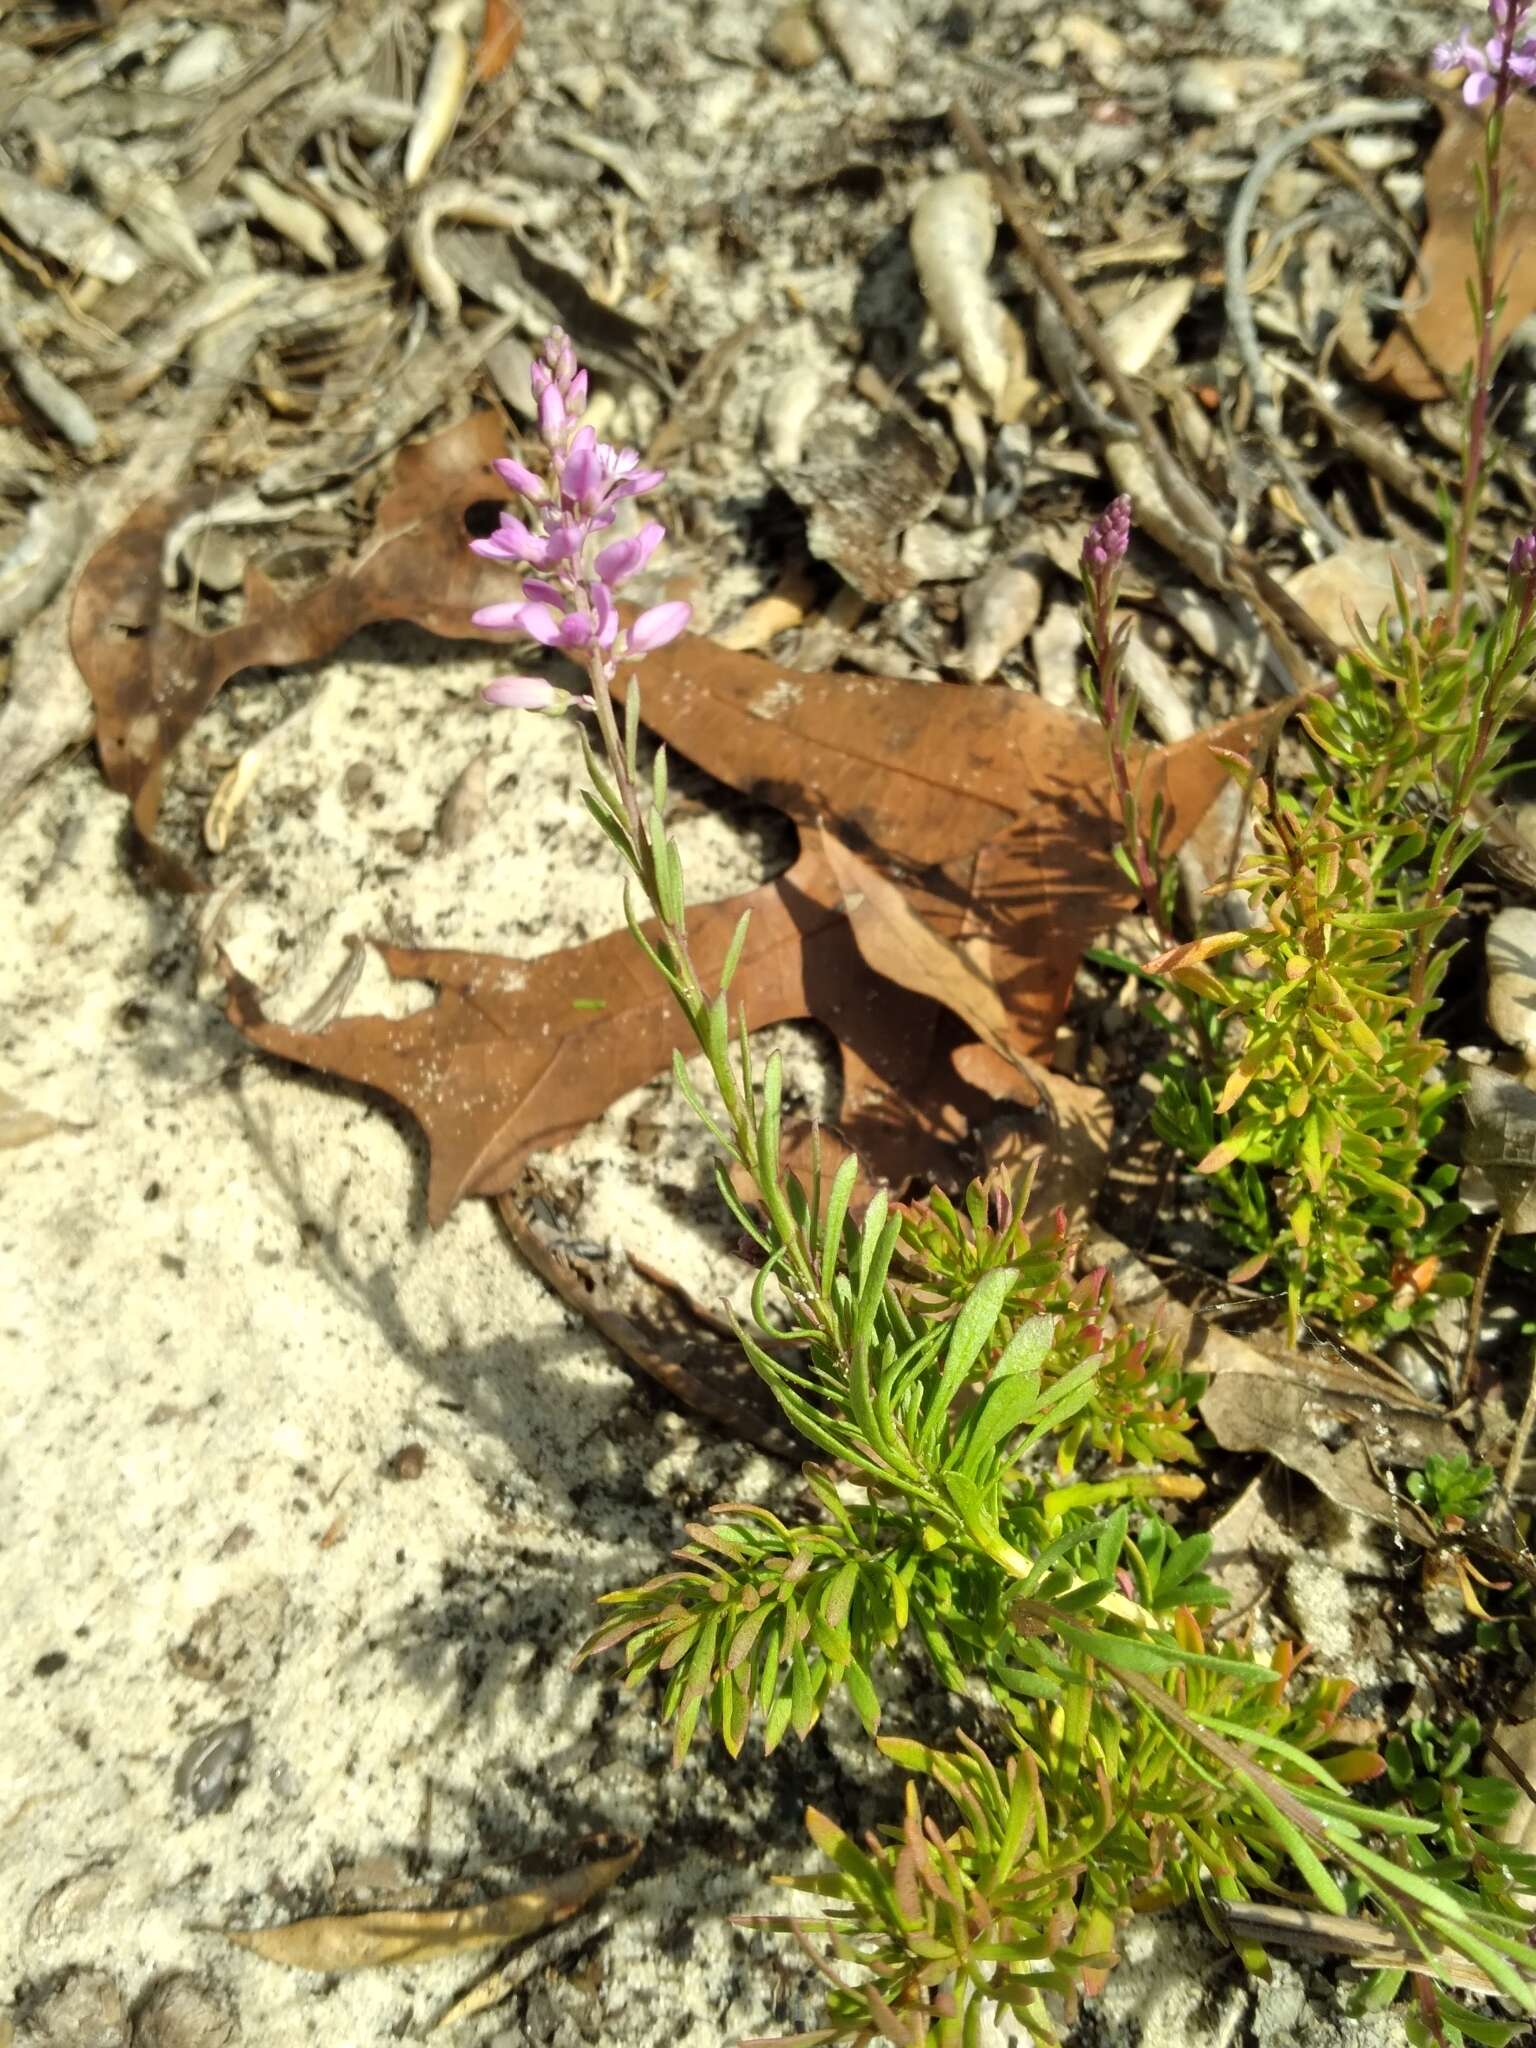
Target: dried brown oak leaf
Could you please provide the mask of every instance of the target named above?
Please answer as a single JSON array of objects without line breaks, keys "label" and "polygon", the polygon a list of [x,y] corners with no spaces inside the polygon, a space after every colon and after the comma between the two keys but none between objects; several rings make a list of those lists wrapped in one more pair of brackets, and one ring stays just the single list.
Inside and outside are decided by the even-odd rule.
[{"label": "dried brown oak leaf", "polygon": [[[1440,102],[1445,127],[1425,166],[1425,200],[1429,224],[1419,250],[1417,286],[1410,286],[1401,320],[1370,367],[1369,376],[1416,402],[1443,398],[1473,359],[1478,331],[1467,293],[1478,268],[1473,236],[1478,204],[1477,171],[1482,162],[1484,111],[1473,111],[1448,96]],[[1505,199],[1494,269],[1504,299],[1495,330],[1500,345],[1536,308],[1536,106],[1516,95],[1506,110],[1503,149]]]},{"label": "dried brown oak leaf", "polygon": [[[680,753],[753,800],[783,809],[811,837],[821,826],[889,875],[923,923],[961,954],[976,983],[993,991],[1012,1052],[1047,1059],[1084,949],[1130,906],[1131,894],[1114,860],[1115,828],[1102,733],[1090,719],[1019,692],[903,682],[867,675],[797,672],[687,636],[640,666],[645,725]],[[1177,746],[1144,749],[1134,765],[1144,816],[1159,793],[1167,808],[1166,849],[1175,853],[1228,778],[1213,748],[1247,752],[1289,714],[1284,704],[1228,722]]]},{"label": "dried brown oak leaf", "polygon": [[[425,1130],[431,1150],[427,1215],[438,1224],[466,1194],[495,1195],[511,1190],[528,1156],[572,1137],[617,1098],[667,1067],[674,1048],[692,1044],[688,1028],[626,929],[525,962],[467,952],[379,948],[392,976],[429,982],[439,990],[434,1006],[401,1019],[373,1016],[342,1019],[315,1033],[267,1020],[256,988],[227,965],[230,1018],[252,1042],[272,1053],[379,1090],[407,1108]],[[806,855],[785,875],[739,898],[690,910],[688,931],[695,962],[707,983],[716,979],[741,911],[752,911],[751,929],[733,987],[753,1028],[790,1018],[816,1017],[832,1031],[864,1090],[871,1074],[897,1095],[916,1085],[928,1061],[932,1007],[867,973],[854,945],[835,883],[817,855]]]},{"label": "dried brown oak leaf", "polygon": [[[176,616],[160,570],[165,534],[188,514],[217,500],[218,490],[206,488],[149,501],[93,556],[81,578],[71,619],[71,649],[95,701],[97,746],[106,780],[130,800],[133,824],[151,851],[169,757],[230,677],[254,666],[283,667],[318,660],[370,622],[403,619],[448,638],[482,638],[468,618],[474,607],[506,594],[506,572],[468,552],[466,518],[475,503],[506,503],[508,493],[487,465],[505,449],[505,429],[496,415],[482,411],[401,452],[376,511],[372,533],[357,555],[313,588],[289,598],[255,566],[247,573],[241,622],[213,633],[198,633]],[[162,873],[184,885],[191,879],[162,855]]]}]

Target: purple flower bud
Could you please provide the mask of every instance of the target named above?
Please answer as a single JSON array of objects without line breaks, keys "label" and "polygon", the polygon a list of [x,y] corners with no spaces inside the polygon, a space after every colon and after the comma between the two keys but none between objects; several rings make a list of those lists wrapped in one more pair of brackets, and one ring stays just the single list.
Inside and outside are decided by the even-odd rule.
[{"label": "purple flower bud", "polygon": [[498,707],[534,711],[548,709],[560,694],[546,678],[524,675],[509,675],[494,679],[482,692],[485,702]]},{"label": "purple flower bud", "polygon": [[612,543],[597,554],[595,565],[597,575],[610,585],[617,584],[640,570],[664,538],[666,529],[658,522],[650,522],[635,536]]},{"label": "purple flower bud", "polygon": [[563,608],[566,596],[558,586],[540,579],[525,577],[522,588],[523,599]]},{"label": "purple flower bud", "polygon": [[627,650],[633,654],[649,653],[672,642],[684,631],[691,617],[691,605],[681,601],[669,601],[641,612],[629,627],[626,637]]},{"label": "purple flower bud", "polygon": [[573,415],[578,415],[584,410],[588,391],[588,373],[583,368],[571,378],[566,393],[567,410]]},{"label": "purple flower bud", "polygon": [[546,496],[544,481],[522,463],[510,458],[496,459],[492,466],[504,481],[513,489],[534,502],[542,502]]},{"label": "purple flower bud", "polygon": [[590,593],[597,630],[597,643],[605,649],[613,645],[618,631],[618,612],[610,590],[605,582],[599,581],[593,585]]},{"label": "purple flower bud", "polygon": [[1102,572],[1119,564],[1128,552],[1132,518],[1132,505],[1129,496],[1122,494],[1115,498],[1089,530],[1083,545],[1082,558],[1085,567],[1093,571]]},{"label": "purple flower bud", "polygon": [[556,644],[567,649],[577,649],[587,646],[594,638],[594,626],[592,620],[580,614],[572,613],[562,618],[559,625]]},{"label": "purple flower bud", "polygon": [[1525,583],[1536,577],[1536,529],[1519,537],[1514,544],[1509,558],[1508,571],[1510,581]]},{"label": "purple flower bud", "polygon": [[551,370],[545,363],[535,360],[531,366],[530,377],[531,390],[535,401],[540,400],[553,381]]},{"label": "purple flower bud", "polygon": [[564,400],[557,385],[552,382],[545,387],[538,400],[538,418],[541,435],[549,442],[556,440],[566,424],[566,410]]}]

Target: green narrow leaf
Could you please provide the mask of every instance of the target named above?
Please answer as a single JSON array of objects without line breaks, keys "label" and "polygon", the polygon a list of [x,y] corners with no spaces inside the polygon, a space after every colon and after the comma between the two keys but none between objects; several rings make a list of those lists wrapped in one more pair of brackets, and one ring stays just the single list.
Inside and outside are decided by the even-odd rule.
[{"label": "green narrow leaf", "polygon": [[971,1291],[952,1324],[941,1372],[925,1414],[920,1440],[923,1450],[930,1453],[936,1448],[952,1401],[993,1333],[1018,1274],[1015,1267],[1002,1267],[989,1270]]},{"label": "green narrow leaf", "polygon": [[829,1196],[824,1220],[819,1227],[820,1260],[823,1291],[825,1295],[830,1279],[837,1269],[842,1247],[843,1228],[858,1172],[858,1159],[851,1153],[841,1164],[834,1179]]},{"label": "green narrow leaf", "polygon": [[1106,1524],[1095,1547],[1095,1567],[1097,1576],[1104,1580],[1112,1579],[1128,1534],[1130,1510],[1127,1502],[1114,1513]]},{"label": "green narrow leaf", "polygon": [[749,928],[751,915],[750,911],[745,911],[741,916],[736,926],[722,965],[720,979],[721,992],[728,990],[739,965]]},{"label": "green narrow leaf", "polygon": [[863,1295],[870,1260],[885,1226],[889,1204],[888,1193],[883,1188],[878,1190],[868,1206],[858,1242],[854,1268],[854,1284],[856,1295]]}]

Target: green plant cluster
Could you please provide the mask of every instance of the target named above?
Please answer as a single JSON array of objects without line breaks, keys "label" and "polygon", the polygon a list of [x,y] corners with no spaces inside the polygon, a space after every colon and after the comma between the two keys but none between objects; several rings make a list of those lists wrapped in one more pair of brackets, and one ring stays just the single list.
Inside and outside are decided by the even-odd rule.
[{"label": "green plant cluster", "polygon": [[1057,1455],[1062,1471],[1070,1471],[1085,1446],[1115,1460],[1170,1464],[1195,1461],[1190,1393],[1199,1385],[1186,1376],[1177,1346],[1115,1319],[1103,1268],[1076,1275],[1068,1219],[1060,1208],[1038,1222],[1029,1221],[1032,1177],[1016,1188],[973,1181],[959,1209],[939,1187],[905,1209],[893,1272],[907,1302],[925,1316],[955,1309],[984,1275],[1005,1267],[1015,1275],[1001,1309],[994,1341],[1002,1348],[1023,1320],[1046,1314],[1055,1318],[1047,1368],[1060,1377],[1092,1355],[1099,1360],[1089,1397],[1058,1440]]},{"label": "green plant cluster", "polygon": [[1451,630],[1398,582],[1396,610],[1341,663],[1334,694],[1306,700],[1300,720],[1313,765],[1300,795],[1248,774],[1258,852],[1237,879],[1257,917],[1253,930],[1210,932],[1166,951],[1155,966],[1199,1005],[1195,1026],[1162,1069],[1155,1127],[1209,1181],[1211,1214],[1245,1256],[1233,1275],[1284,1291],[1293,1332],[1311,1314],[1367,1339],[1411,1326],[1445,1295],[1470,1292],[1471,1279],[1455,1267],[1466,1211],[1455,1198],[1456,1166],[1434,1153],[1455,1088],[1443,1071],[1445,1048],[1429,1029],[1435,998],[1453,950],[1443,942],[1461,901],[1453,880],[1480,841],[1471,806],[1494,786],[1511,741],[1510,714],[1536,651],[1528,588],[1516,580],[1492,624]]},{"label": "green plant cluster", "polygon": [[[920,1649],[945,1687],[979,1713],[987,1739],[944,1752],[885,1737],[883,1753],[944,1796],[948,1819],[925,1818],[912,1790],[903,1824],[861,1846],[823,1815],[809,1821],[833,1868],[810,1885],[828,1904],[816,1919],[774,1919],[826,1940],[827,2024],[797,2039],[965,2047],[988,2009],[1007,2009],[1043,2044],[1060,2038],[1056,2014],[1103,1981],[1125,1915],[1191,1900],[1220,1928],[1225,1907],[1265,1894],[1389,1924],[1433,1978],[1447,1957],[1536,2015],[1528,1920],[1412,1850],[1442,1819],[1355,1803],[1349,1789],[1382,1773],[1382,1758],[1333,1734],[1350,1687],[1327,1678],[1293,1689],[1294,1651],[1262,1664],[1211,1631],[1225,1597],[1204,1573],[1210,1537],[1181,1534],[1147,1504],[1189,1484],[1183,1475],[1122,1471],[1050,1484],[1036,1469],[1090,1408],[1104,1352],[1084,1343],[1086,1295],[1056,1314],[1022,1292],[1020,1267],[985,1262],[1015,1226],[986,1216],[986,1197],[912,1221],[877,1195],[861,1222],[850,1217],[851,1160],[827,1189],[776,1183],[813,1295],[784,1285],[790,1325],[770,1314],[769,1276],[791,1266],[787,1247],[771,1252],[742,1342],[787,1415],[831,1463],[808,1471],[809,1511],[798,1524],[756,1507],[725,1506],[693,1529],[673,1572],[604,1598],[610,1613],[582,1653],[624,1646],[629,1683],[658,1678],[679,1757],[706,1725],[737,1753],[757,1718],[766,1745],[811,1732],[833,1692],[844,1692],[872,1735],[880,1728],[884,1659]],[[751,1156],[776,1159],[779,1080],[769,1063]],[[946,1288],[909,1274],[914,1250],[952,1264],[963,1244],[976,1272]],[[1060,1268],[1033,1275],[1036,1289],[1060,1285]]]},{"label": "green plant cluster", "polygon": [[1422,1468],[1408,1473],[1405,1483],[1407,1494],[1439,1530],[1452,1533],[1478,1525],[1493,1498],[1497,1480],[1492,1466],[1484,1464],[1473,1465],[1465,1452],[1449,1457],[1431,1453]]}]

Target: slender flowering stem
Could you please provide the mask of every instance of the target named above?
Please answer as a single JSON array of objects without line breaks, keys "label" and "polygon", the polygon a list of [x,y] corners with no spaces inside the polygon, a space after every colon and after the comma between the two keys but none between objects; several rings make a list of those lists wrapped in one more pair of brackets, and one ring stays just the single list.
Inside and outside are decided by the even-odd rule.
[{"label": "slender flowering stem", "polygon": [[1121,818],[1124,847],[1153,924],[1165,946],[1173,942],[1166,909],[1130,773],[1128,750],[1135,714],[1134,694],[1123,689],[1123,663],[1129,625],[1116,626],[1115,611],[1120,573],[1129,546],[1132,518],[1132,500],[1123,494],[1115,499],[1090,529],[1082,551],[1082,571],[1091,659],[1096,685],[1092,701],[1105,731],[1111,778]]},{"label": "slender flowering stem", "polygon": [[725,989],[711,998],[690,956],[680,859],[663,823],[664,755],[659,757],[650,807],[637,784],[638,682],[631,680],[622,733],[613,695],[618,669],[673,641],[689,623],[689,605],[665,601],[622,623],[614,591],[644,567],[665,537],[665,527],[653,520],[628,537],[610,538],[620,502],[655,490],[665,473],[641,468],[636,450],[613,448],[580,423],[588,384],[565,335],[557,328],[547,339],[530,377],[549,474],[508,458],[494,466],[524,501],[524,515],[505,511],[495,534],[470,544],[479,555],[526,570],[520,599],[485,606],[473,615],[481,628],[515,633],[569,656],[585,668],[591,689],[580,697],[559,690],[543,676],[498,677],[483,693],[492,705],[561,714],[577,708],[592,711],[601,743],[603,767],[588,753],[590,810],[633,870],[661,929],[661,947],[650,948],[711,1067],[725,1117],[725,1129],[708,1120],[732,1157],[754,1180],[781,1247],[781,1279],[803,1317],[831,1333],[810,1244],[786,1202],[773,1148],[765,1145],[757,1126],[755,1089],[744,1052],[739,1083],[732,1063]]},{"label": "slender flowering stem", "polygon": [[1486,124],[1475,237],[1476,269],[1474,292],[1478,329],[1476,353],[1468,384],[1460,499],[1451,540],[1449,568],[1449,625],[1454,632],[1464,609],[1471,535],[1484,485],[1493,377],[1496,365],[1496,325],[1503,301],[1495,269],[1504,207],[1503,139],[1505,110],[1516,87],[1536,85],[1536,41],[1518,36],[1529,15],[1531,0],[1490,0],[1489,12],[1496,33],[1481,46],[1466,32],[1434,52],[1437,69],[1465,68],[1467,75],[1462,94],[1469,108],[1493,100]]}]

